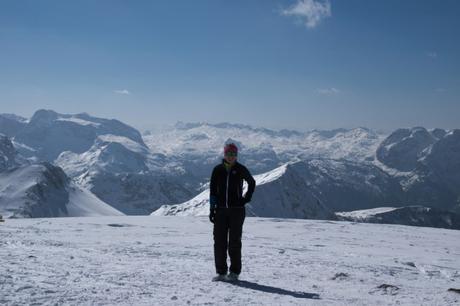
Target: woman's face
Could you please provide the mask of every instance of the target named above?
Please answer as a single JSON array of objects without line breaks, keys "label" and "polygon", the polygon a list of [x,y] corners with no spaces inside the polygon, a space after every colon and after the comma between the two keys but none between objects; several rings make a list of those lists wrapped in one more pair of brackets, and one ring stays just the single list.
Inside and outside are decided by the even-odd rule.
[{"label": "woman's face", "polygon": [[227,163],[232,164],[236,161],[237,157],[237,154],[233,152],[227,152],[224,157],[227,162]]}]

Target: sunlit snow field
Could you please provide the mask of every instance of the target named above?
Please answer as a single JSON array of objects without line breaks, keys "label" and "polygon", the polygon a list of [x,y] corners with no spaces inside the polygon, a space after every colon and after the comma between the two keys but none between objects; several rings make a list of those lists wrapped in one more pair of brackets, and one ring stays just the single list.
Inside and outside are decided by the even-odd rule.
[{"label": "sunlit snow field", "polygon": [[93,217],[41,219],[7,219],[5,223],[0,223],[0,305],[44,304],[73,305],[165,305],[203,304],[258,305],[265,304],[298,305],[459,305],[460,295],[447,289],[460,287],[460,231],[406,226],[308,220],[247,218],[244,226],[243,243],[243,269],[240,283],[210,282],[214,274],[212,226],[206,217],[162,217],[154,216]]}]

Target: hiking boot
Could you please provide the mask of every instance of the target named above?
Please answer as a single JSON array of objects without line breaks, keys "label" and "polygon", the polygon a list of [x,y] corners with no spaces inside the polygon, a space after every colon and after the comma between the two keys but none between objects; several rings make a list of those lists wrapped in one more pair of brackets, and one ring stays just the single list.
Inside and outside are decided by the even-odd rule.
[{"label": "hiking boot", "polygon": [[212,281],[225,281],[226,279],[226,274],[218,274],[212,278]]},{"label": "hiking boot", "polygon": [[238,279],[239,275],[233,272],[231,272],[226,276],[226,280],[230,282],[238,281]]}]

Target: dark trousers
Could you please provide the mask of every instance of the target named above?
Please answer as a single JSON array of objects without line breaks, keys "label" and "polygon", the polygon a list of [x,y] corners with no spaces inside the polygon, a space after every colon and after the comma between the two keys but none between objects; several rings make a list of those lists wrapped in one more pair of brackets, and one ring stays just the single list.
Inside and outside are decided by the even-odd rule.
[{"label": "dark trousers", "polygon": [[229,255],[231,264],[230,267],[230,271],[240,275],[241,269],[241,250],[242,244],[241,242],[242,230],[245,217],[245,207],[239,208],[218,208],[216,212],[213,231],[214,241],[214,254],[216,270],[217,274],[226,274],[228,269],[227,262],[227,250]]}]

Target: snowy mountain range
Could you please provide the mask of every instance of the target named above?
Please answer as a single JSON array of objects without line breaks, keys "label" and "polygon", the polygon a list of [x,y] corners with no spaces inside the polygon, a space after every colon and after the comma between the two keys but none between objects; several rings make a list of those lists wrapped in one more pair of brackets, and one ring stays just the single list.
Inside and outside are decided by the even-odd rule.
[{"label": "snowy mountain range", "polygon": [[0,136],[0,161],[4,161],[0,164],[0,214],[8,218],[31,217],[40,217],[81,216],[118,216],[123,214],[109,205],[100,200],[89,191],[81,188],[72,182],[69,179],[62,169],[47,162],[34,163],[32,164],[17,159],[17,154],[11,142],[6,136]]},{"label": "snowy mountain range", "polygon": [[[0,159],[0,171],[28,164],[34,165],[45,162],[62,170],[74,186],[93,194],[101,201],[126,214],[149,214],[161,207],[155,214],[200,215],[207,213],[207,186],[211,170],[221,160],[223,143],[233,141],[240,147],[239,160],[249,168],[259,181],[253,200],[248,207],[248,214],[255,216],[334,219],[333,212],[350,211],[390,206],[401,207],[417,205],[460,212],[460,130],[427,129],[420,127],[396,130],[389,135],[363,128],[324,131],[314,130],[305,132],[285,130],[278,131],[230,123],[179,123],[171,127],[141,133],[135,129],[119,121],[93,117],[85,113],[72,115],[60,114],[50,110],[39,110],[29,119],[9,114],[0,114],[0,133],[6,134],[0,141],[5,144],[9,138],[13,147],[5,145]],[[10,158],[12,147],[18,152],[15,159]]]},{"label": "snowy mountain range", "polygon": [[250,170],[255,174],[260,174],[271,170],[288,162],[313,158],[320,158],[343,159],[360,161],[372,160],[376,149],[386,135],[365,128],[345,129],[339,129],[328,131],[315,130],[306,132],[284,130],[278,131],[262,128],[255,128],[245,125],[225,123],[216,124],[204,123],[185,123],[179,122],[173,127],[146,132],[143,139],[151,151],[163,154],[170,157],[176,157],[184,160],[183,167],[203,178],[207,178],[214,165],[219,162],[222,152],[223,144],[230,141],[236,143],[240,149],[239,159],[242,163],[247,164]]},{"label": "snowy mountain range", "polygon": [[59,114],[50,110],[39,110],[28,120],[17,119],[23,124],[14,125],[10,122],[16,118],[10,115],[6,116],[10,133],[14,135],[13,142],[21,156],[27,158],[32,162],[48,162],[61,167],[75,184],[92,192],[100,199],[124,213],[133,214],[149,214],[163,203],[172,203],[192,197],[192,184],[188,184],[183,170],[174,163],[166,160],[159,154],[153,154],[145,144],[140,133],[135,129],[117,120],[112,120],[93,117],[85,113],[73,115]]}]

